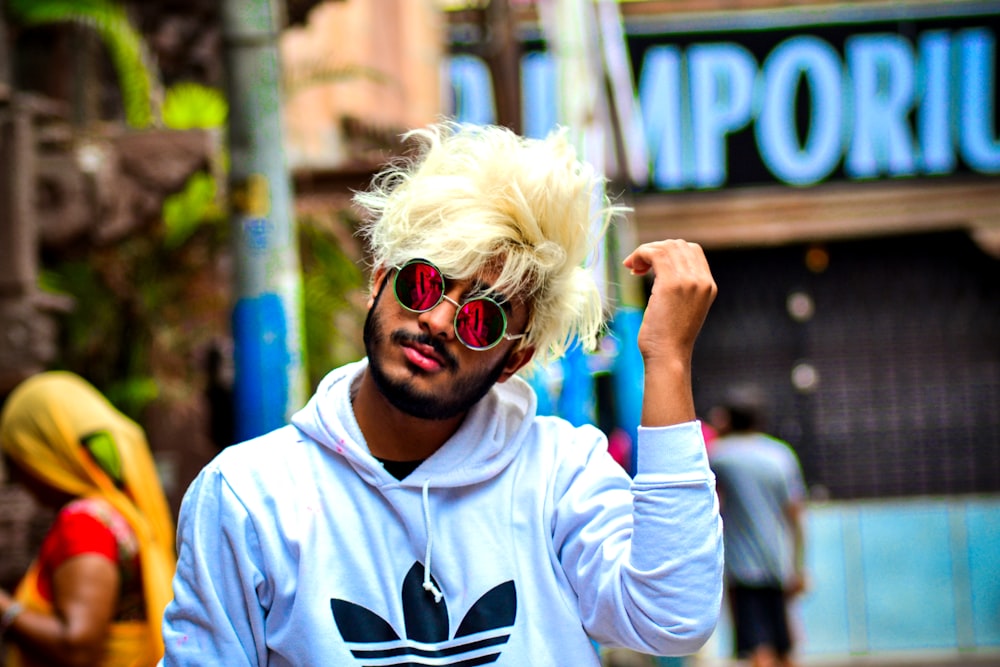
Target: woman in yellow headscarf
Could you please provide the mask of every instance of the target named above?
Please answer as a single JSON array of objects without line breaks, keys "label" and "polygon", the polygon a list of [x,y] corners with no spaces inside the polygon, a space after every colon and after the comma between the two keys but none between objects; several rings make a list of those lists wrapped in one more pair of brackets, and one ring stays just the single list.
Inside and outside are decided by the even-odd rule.
[{"label": "woman in yellow headscarf", "polygon": [[156,664],[163,651],[160,619],[171,596],[170,586],[175,564],[173,521],[142,429],[114,408],[93,386],[72,373],[53,371],[27,379],[10,394],[0,414],[0,444],[11,471],[42,502],[61,508],[35,559],[13,595],[0,589],[0,626],[9,666],[47,665],[143,667]]}]

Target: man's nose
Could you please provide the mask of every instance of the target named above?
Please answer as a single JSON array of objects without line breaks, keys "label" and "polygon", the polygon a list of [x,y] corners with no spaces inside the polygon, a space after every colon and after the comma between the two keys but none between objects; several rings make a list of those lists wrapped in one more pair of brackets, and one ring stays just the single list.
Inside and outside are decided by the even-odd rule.
[{"label": "man's nose", "polygon": [[454,334],[454,320],[457,310],[460,306],[459,302],[445,293],[440,302],[432,309],[420,314],[418,319],[432,336],[448,339],[452,338]]}]

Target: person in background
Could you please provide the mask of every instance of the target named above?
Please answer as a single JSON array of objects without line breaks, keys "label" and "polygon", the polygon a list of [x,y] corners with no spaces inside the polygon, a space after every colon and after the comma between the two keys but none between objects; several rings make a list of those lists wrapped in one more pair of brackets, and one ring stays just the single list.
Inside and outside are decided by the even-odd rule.
[{"label": "person in background", "polygon": [[793,665],[794,638],[789,623],[788,602],[805,590],[803,517],[806,490],[797,456],[788,444],[765,433],[766,400],[758,386],[730,387],[722,404],[713,408],[709,417],[717,432],[709,453],[710,463],[716,475],[724,528],[727,593],[733,618],[736,657],[749,660],[752,667],[789,667]]},{"label": "person in background", "polygon": [[162,655],[161,617],[168,600],[175,561],[173,523],[142,428],[115,409],[93,386],[75,374],[54,370],[31,377],[13,389],[0,414],[0,443],[9,471],[39,502],[58,509],[53,525],[44,538],[38,554],[13,595],[0,589],[0,628],[9,666],[82,667],[153,666]]},{"label": "person in background", "polygon": [[722,544],[715,489],[693,403],[690,365],[693,345],[717,289],[700,246],[678,240],[642,244],[623,261],[634,273],[656,275],[637,342],[645,358],[645,389],[634,481],[613,459],[600,429],[537,414],[535,390],[517,374],[536,357],[552,362],[576,340],[593,350],[605,324],[600,292],[586,261],[595,255],[596,233],[622,211],[603,196],[602,179],[579,159],[563,131],[542,139],[525,139],[505,128],[444,123],[410,133],[420,150],[388,167],[356,201],[372,213],[363,230],[373,263],[364,335],[367,357],[330,372],[305,407],[284,428],[227,448],[202,470],[185,494],[179,517],[179,562],[164,625],[165,665],[283,665],[474,664],[599,666],[597,643],[681,656],[695,652],[715,630],[722,598]]}]

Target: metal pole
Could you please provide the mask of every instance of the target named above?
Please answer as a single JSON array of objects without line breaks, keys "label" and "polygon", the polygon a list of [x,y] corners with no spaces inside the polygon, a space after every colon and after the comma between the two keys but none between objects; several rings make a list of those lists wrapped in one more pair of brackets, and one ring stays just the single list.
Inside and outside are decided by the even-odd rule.
[{"label": "metal pole", "polygon": [[305,403],[305,378],[302,338],[302,286],[296,232],[294,228],[292,186],[284,155],[280,72],[277,43],[279,24],[278,3],[273,0],[222,0],[222,12],[230,113],[229,121],[230,177],[236,268],[233,322],[235,382],[234,390],[235,434],[237,441],[259,435],[287,423],[289,415]]}]

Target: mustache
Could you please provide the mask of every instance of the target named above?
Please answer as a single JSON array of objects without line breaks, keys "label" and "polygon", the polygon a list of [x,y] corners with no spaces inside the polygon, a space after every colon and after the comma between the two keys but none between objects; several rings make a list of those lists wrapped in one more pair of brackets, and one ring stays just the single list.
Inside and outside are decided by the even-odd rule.
[{"label": "mustache", "polygon": [[424,333],[417,334],[402,330],[396,330],[391,334],[390,339],[393,343],[399,344],[410,343],[432,347],[435,352],[450,370],[456,370],[458,365],[458,361],[445,347],[443,342],[439,339]]}]

